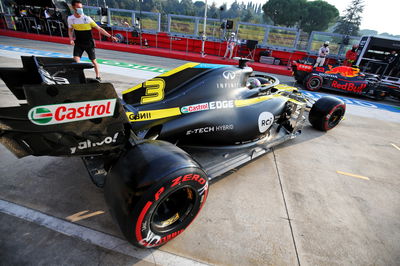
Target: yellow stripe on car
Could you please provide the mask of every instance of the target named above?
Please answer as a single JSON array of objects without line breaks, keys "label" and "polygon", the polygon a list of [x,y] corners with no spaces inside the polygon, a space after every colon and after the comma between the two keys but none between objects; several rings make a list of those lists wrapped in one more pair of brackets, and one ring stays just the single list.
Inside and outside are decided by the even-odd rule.
[{"label": "yellow stripe on car", "polygon": [[[156,77],[167,77],[172,75],[189,68],[192,68],[200,64],[201,63],[186,63],[186,64],[162,74]],[[143,87],[143,83],[138,85],[137,85],[122,92],[122,94],[126,94]]]},{"label": "yellow stripe on car", "polygon": [[180,109],[179,107],[175,107],[173,108],[154,110],[148,110],[137,112],[139,113],[135,115],[133,112],[126,112],[126,114],[130,122],[139,122],[153,120],[181,115]]},{"label": "yellow stripe on car", "polygon": [[260,102],[266,101],[275,98],[283,98],[287,100],[296,104],[301,105],[306,104],[293,99],[289,98],[285,96],[279,94],[275,94],[273,95],[261,96],[259,97],[247,99],[239,100],[235,100],[235,107],[244,107],[256,104]]},{"label": "yellow stripe on car", "polygon": [[272,98],[283,97],[283,96],[277,94],[275,95],[271,95],[263,96],[247,99],[239,100],[235,100],[234,102],[236,107],[243,107],[259,103],[260,102],[261,102],[272,99]]},{"label": "yellow stripe on car", "polygon": [[157,77],[165,77],[170,76],[179,72],[188,68],[192,68],[200,64],[201,63],[187,63],[183,65],[167,72],[160,75]]},{"label": "yellow stripe on car", "polygon": [[283,84],[279,84],[273,87],[277,88],[279,90],[293,92],[293,91],[297,91],[299,90],[295,87]]}]

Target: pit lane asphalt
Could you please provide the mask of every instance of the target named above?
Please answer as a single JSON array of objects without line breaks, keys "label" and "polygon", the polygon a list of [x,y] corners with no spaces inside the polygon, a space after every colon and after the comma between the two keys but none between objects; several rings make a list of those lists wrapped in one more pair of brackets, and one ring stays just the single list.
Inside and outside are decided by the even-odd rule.
[{"label": "pit lane asphalt", "polygon": [[[300,263],[304,265],[341,265],[346,264],[369,265],[397,265],[400,260],[400,181],[399,146],[400,115],[394,112],[391,120],[386,119],[385,114],[372,108],[360,110],[360,114],[355,110],[335,129],[327,133],[318,132],[307,126],[299,137],[280,146],[261,158],[246,165],[212,185],[207,203],[192,226],[176,239],[158,250],[189,259],[193,265],[198,262],[229,265],[294,265]],[[90,212],[101,211],[106,212],[74,223],[99,233],[123,238],[109,214],[101,190],[92,185],[79,158],[31,157],[17,159],[1,145],[0,150],[0,198],[63,220],[69,216],[85,210]],[[100,241],[86,240],[77,236],[67,236],[43,226],[37,221],[29,221],[7,214],[0,214],[0,261],[6,264],[108,264],[125,265],[135,263],[169,264],[164,260],[143,259],[134,253],[120,252],[105,248]],[[148,65],[152,61],[157,67],[171,68],[181,65],[183,61],[101,50],[97,50],[99,57]],[[0,37],[0,44],[67,53],[71,52],[70,46]],[[113,82],[119,91],[143,80],[139,78],[133,79],[120,75],[105,73],[102,79]],[[1,56],[0,66],[20,66],[20,61]],[[14,100],[1,84],[1,106]],[[341,171],[365,177],[369,180],[340,174],[336,171]],[[367,118],[362,112],[371,114]]]}]

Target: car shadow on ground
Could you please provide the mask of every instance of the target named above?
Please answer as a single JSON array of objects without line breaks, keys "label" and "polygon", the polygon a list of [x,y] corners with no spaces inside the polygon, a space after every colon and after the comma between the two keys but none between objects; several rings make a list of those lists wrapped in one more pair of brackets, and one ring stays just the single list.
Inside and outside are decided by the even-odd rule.
[{"label": "car shadow on ground", "polygon": [[274,151],[278,151],[285,148],[290,147],[301,144],[305,142],[308,142],[314,139],[324,136],[327,132],[320,131],[313,128],[310,124],[306,124],[302,130],[301,134],[294,139],[285,142],[270,149],[268,152],[261,156],[253,160],[247,162],[238,167],[235,168],[215,178],[210,181],[210,184],[214,184],[227,177],[235,173],[241,169],[242,168],[258,160],[262,160],[263,157],[268,156]]}]

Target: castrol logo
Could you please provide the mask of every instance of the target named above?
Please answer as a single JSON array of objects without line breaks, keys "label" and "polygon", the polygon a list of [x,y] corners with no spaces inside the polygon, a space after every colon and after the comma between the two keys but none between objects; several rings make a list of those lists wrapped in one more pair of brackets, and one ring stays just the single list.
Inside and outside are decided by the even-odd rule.
[{"label": "castrol logo", "polygon": [[98,118],[113,116],[115,108],[116,103],[116,99],[106,99],[104,100],[99,100],[80,102],[68,103],[49,105],[37,106],[32,108],[28,113],[28,117],[31,122],[37,125],[46,126],[44,125],[49,125],[66,123],[91,119]]}]

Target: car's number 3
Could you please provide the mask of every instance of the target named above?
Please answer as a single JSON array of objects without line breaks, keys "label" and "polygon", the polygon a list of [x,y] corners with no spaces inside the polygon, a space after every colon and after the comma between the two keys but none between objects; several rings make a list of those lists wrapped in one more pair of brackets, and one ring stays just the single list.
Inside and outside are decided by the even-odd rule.
[{"label": "car's number 3", "polygon": [[145,104],[149,103],[156,102],[163,100],[164,98],[165,81],[162,79],[154,79],[144,82],[143,86],[145,87],[146,91],[145,90],[145,95],[141,97],[141,104]]}]

